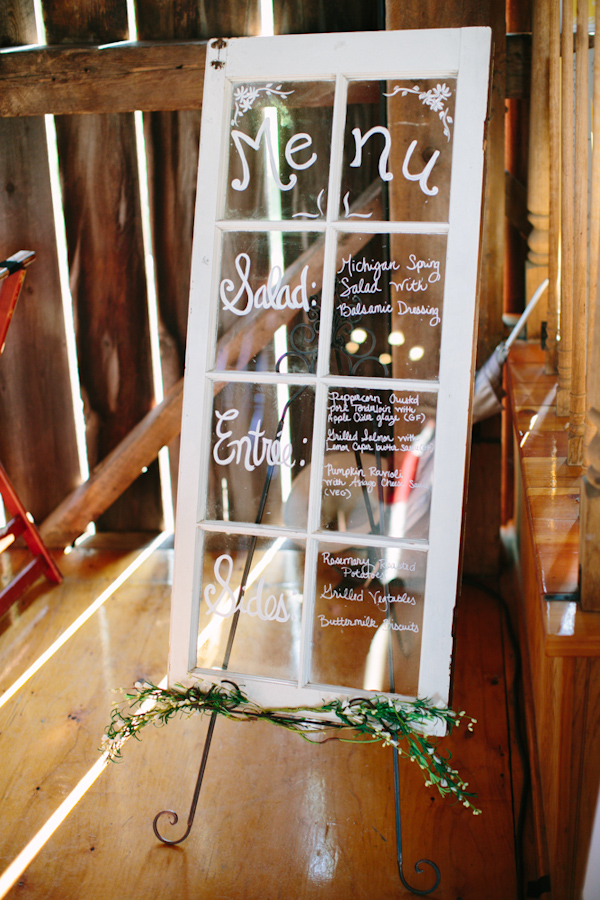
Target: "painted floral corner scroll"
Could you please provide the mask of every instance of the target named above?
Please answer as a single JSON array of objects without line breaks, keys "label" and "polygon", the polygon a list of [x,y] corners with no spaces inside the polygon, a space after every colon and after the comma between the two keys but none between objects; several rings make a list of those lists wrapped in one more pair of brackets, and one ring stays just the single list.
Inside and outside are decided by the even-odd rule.
[{"label": "painted floral corner scroll", "polygon": [[445,135],[448,141],[451,139],[450,125],[453,121],[446,104],[452,93],[450,88],[445,84],[438,83],[436,86],[426,91],[421,90],[420,86],[416,85],[411,88],[406,88],[399,85],[395,86],[392,92],[383,94],[389,98],[394,96],[400,92],[403,98],[410,93],[417,94],[422,103],[430,108],[433,112],[437,112],[442,123]]},{"label": "painted floral corner scroll", "polygon": [[236,87],[233,93],[233,98],[235,106],[235,112],[230,124],[236,127],[241,117],[247,112],[252,109],[253,105],[262,93],[266,96],[276,96],[284,99],[294,92],[293,90],[283,92],[281,84],[275,86],[271,82],[264,86],[246,85],[240,85]]}]

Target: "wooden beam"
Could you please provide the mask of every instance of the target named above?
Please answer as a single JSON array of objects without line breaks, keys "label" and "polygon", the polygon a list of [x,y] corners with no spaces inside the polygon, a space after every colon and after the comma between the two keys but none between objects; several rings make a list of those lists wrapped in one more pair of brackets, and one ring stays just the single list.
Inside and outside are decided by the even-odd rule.
[{"label": "wooden beam", "polygon": [[149,412],[96,468],[89,479],[64,499],[54,511],[44,520],[39,529],[45,543],[52,547],[65,547],[85,531],[89,522],[94,521],[127,489],[140,474],[143,468],[150,465],[156,457],[161,447],[171,442],[180,433],[183,386],[183,378],[168,393],[163,401]]},{"label": "wooden beam", "polygon": [[[64,115],[87,113],[111,113],[141,111],[167,111],[200,109],[202,104],[207,41],[154,42],[121,42],[91,46],[30,46],[0,49],[0,117],[26,116],[47,114]],[[295,89],[293,100],[287,104],[300,107],[332,105],[332,94],[321,82],[309,83]],[[359,82],[350,87],[348,103],[378,103],[378,90],[372,82]]]},{"label": "wooden beam", "polygon": [[0,116],[27,116],[48,114],[99,113],[201,108],[206,56],[206,41],[175,41],[171,42],[123,42],[93,46],[30,46],[0,50]]},{"label": "wooden beam", "polygon": [[[61,45],[51,46],[29,45],[0,49],[0,117],[143,111],[166,111],[200,109],[202,104],[207,41],[121,42],[96,45]],[[510,35],[507,45],[510,49],[507,61],[511,78],[506,96],[526,96],[524,84],[529,70],[530,35]],[[376,102],[378,94],[371,87],[355,85],[348,102]],[[321,105],[324,101],[316,85],[312,92],[303,92],[302,101],[303,105]]]}]

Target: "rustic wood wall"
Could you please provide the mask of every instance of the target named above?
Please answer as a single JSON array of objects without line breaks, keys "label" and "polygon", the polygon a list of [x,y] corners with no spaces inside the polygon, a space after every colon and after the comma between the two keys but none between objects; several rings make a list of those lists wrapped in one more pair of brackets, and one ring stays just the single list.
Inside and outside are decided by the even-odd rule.
[{"label": "rustic wood wall", "polygon": [[[91,469],[107,455],[155,403],[151,373],[140,191],[133,112],[111,111],[130,109],[120,87],[120,59],[111,51],[116,80],[99,86],[92,75],[99,55],[84,61],[80,51],[129,38],[125,0],[97,0],[92,4],[71,0],[41,0],[47,41],[58,48],[49,55],[19,54],[25,74],[38,79],[40,104],[34,111],[69,111],[69,97],[73,97],[72,113],[55,117],[81,394],[85,405],[88,455]],[[24,247],[37,253],[0,362],[0,457],[36,520],[44,519],[80,481],[51,196],[44,118],[23,107],[17,91],[0,121],[0,258]],[[188,44],[185,59],[190,78],[182,88],[180,108],[171,90],[164,110],[151,102],[160,79],[141,83],[143,66],[132,76],[144,115],[152,242],[158,300],[160,346],[165,390],[181,378],[184,356],[200,113],[189,96],[201,79],[187,63],[197,48]],[[385,3],[342,0],[274,0],[275,33],[289,33],[492,24],[496,48],[487,190],[497,199],[486,207],[479,350],[483,358],[501,337],[503,205],[504,0],[413,2],[389,1]],[[138,40],[152,43],[153,59],[168,53],[163,42],[197,41],[213,37],[257,34],[260,27],[259,0],[135,0]],[[104,530],[156,530],[163,522],[157,465],[150,467],[97,523]],[[497,532],[499,489],[489,487],[490,470],[498,471],[495,432],[484,439],[477,496],[481,501],[474,512],[475,556],[481,562],[481,542],[490,544],[485,566],[493,568],[498,544],[486,534]],[[0,7],[0,47],[38,43],[32,0],[10,0]],[[60,59],[68,51],[79,60],[79,77],[61,78]],[[78,114],[83,95],[87,112]],[[123,52],[149,53],[144,47]]]}]

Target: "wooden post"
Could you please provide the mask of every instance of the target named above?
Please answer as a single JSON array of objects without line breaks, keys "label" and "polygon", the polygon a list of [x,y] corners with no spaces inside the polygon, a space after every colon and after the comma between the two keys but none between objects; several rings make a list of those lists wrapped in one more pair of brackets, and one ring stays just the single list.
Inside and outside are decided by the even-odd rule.
[{"label": "wooden post", "polygon": [[559,284],[560,212],[560,24],[560,0],[549,0],[549,191],[549,241],[548,274],[549,281],[547,303],[547,335],[545,369],[547,373],[556,373],[558,364],[558,336]]},{"label": "wooden post", "polygon": [[560,293],[561,299],[560,342],[558,356],[558,386],[556,406],[557,416],[568,416],[571,384],[572,350],[573,272],[573,99],[573,0],[563,0],[562,33],[562,70],[561,181],[561,280]]},{"label": "wooden post", "polygon": [[[592,114],[592,135],[593,145],[591,169],[590,209],[589,262],[587,352],[587,381],[591,402],[593,386],[595,356],[593,352],[596,314],[596,299],[597,295],[600,252],[600,53],[595,53],[594,59]],[[586,424],[586,444],[592,439],[595,429],[589,418]],[[600,34],[600,3],[596,3],[595,16],[595,33]]]},{"label": "wooden post", "polygon": [[595,433],[587,449],[588,467],[582,479],[580,501],[580,589],[581,605],[584,610],[600,611],[600,310],[600,298],[597,289],[595,295],[590,298],[590,306],[594,306],[594,333],[591,337],[589,368],[591,375],[588,385],[588,414]]},{"label": "wooden post", "polygon": [[587,297],[588,223],[587,215],[589,120],[588,55],[588,5],[579,1],[577,10],[576,61],[576,104],[575,127],[574,178],[574,270],[573,293],[573,348],[577,349],[573,354],[569,414],[568,465],[583,466],[583,455],[585,428],[586,398]]},{"label": "wooden post", "polygon": [[[594,63],[593,106],[593,138],[590,235],[588,358],[588,414],[591,437],[587,450],[588,468],[582,479],[580,502],[580,592],[582,609],[600,611],[600,313],[598,309],[600,304],[598,274],[600,267],[600,184],[600,57],[595,55]],[[596,3],[595,19],[597,35],[600,27],[600,3]]]},{"label": "wooden post", "polygon": [[[533,0],[531,89],[529,139],[528,188],[528,217],[533,227],[528,239],[528,258],[526,264],[526,302],[530,300],[542,281],[548,277],[549,226],[549,38],[550,0]],[[541,321],[546,318],[546,303],[543,298],[528,321],[528,337],[539,337],[541,330]]]},{"label": "wooden post", "polygon": [[[600,611],[600,432],[600,393],[597,388],[597,378],[594,396],[590,390],[590,402],[589,415],[597,431],[588,448],[589,465],[582,479],[580,499],[580,591],[581,605],[584,610]],[[597,332],[593,358],[596,367],[600,367],[600,357],[599,346],[600,336]]]}]

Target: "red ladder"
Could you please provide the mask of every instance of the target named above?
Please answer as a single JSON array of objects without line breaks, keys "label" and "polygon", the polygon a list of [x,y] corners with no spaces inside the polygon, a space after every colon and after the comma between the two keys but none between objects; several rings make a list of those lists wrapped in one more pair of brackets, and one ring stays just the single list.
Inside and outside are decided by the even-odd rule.
[{"label": "red ladder", "polygon": [[[2,616],[30,585],[43,575],[53,582],[58,583],[62,582],[62,576],[44,543],[31,517],[21,502],[2,465],[0,463],[0,491],[6,512],[11,517],[9,522],[0,529],[0,554],[6,549],[21,535],[34,557],[12,580],[0,593],[0,616]],[[7,333],[26,273],[26,268],[35,258],[34,251],[21,251],[0,263],[0,355],[4,347]]]}]

